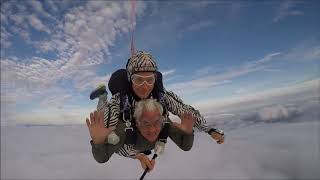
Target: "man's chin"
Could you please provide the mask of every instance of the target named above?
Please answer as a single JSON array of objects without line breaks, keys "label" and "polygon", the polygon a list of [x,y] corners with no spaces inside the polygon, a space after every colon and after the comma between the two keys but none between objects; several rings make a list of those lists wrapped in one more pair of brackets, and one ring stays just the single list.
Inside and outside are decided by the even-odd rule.
[{"label": "man's chin", "polygon": [[149,138],[147,139],[148,141],[153,143],[154,142],[157,140],[157,137],[153,137],[155,138]]}]

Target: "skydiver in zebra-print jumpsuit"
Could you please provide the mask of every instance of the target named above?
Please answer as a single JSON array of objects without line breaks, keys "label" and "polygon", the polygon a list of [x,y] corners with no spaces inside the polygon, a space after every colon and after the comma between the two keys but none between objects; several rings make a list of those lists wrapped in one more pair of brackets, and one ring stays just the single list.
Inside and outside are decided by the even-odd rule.
[{"label": "skydiver in zebra-print jumpsuit", "polygon": [[[223,134],[219,133],[214,136],[219,138],[218,139],[214,138],[213,134],[207,124],[205,120],[198,110],[195,110],[192,106],[184,104],[182,100],[175,94],[171,91],[164,90],[164,99],[167,110],[173,114],[180,117],[184,114],[188,113],[192,114],[196,121],[194,126],[200,130],[210,134],[219,144],[224,142]],[[113,95],[108,103],[107,100],[107,94],[105,93],[99,96],[99,101],[97,107],[97,111],[104,111],[104,119],[105,125],[109,127],[116,126],[119,120],[120,106],[120,98],[121,98],[119,93]],[[153,71],[157,70],[156,64],[151,55],[147,53],[143,52],[139,52],[129,60],[127,67],[128,77],[130,78],[132,74],[136,72]],[[134,146],[130,145],[125,145],[119,150],[118,154],[127,157],[133,157],[138,153],[134,148]],[[214,131],[215,134],[220,131]],[[222,136],[220,138],[219,134]]]}]

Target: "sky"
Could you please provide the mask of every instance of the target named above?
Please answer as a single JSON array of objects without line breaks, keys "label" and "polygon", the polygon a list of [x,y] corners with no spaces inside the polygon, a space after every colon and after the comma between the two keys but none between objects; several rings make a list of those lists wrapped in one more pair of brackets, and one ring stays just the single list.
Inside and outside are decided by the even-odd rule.
[{"label": "sky", "polygon": [[[134,26],[134,44],[136,49],[148,51],[154,56],[163,75],[165,88],[178,94],[186,104],[190,104],[200,111],[209,125],[224,130],[226,137],[224,145],[217,145],[206,133],[195,131],[195,139],[192,149],[186,153],[182,151],[169,139],[164,154],[157,158],[155,169],[146,175],[146,179],[258,179],[262,177],[266,179],[320,179],[318,167],[320,166],[320,111],[320,10],[320,2],[311,0],[299,1],[191,1],[135,1],[135,16],[132,16],[132,5],[130,1],[70,1],[64,0],[26,1],[1,0],[1,159],[1,179],[138,179],[143,172],[138,161],[114,155],[106,164],[98,164],[91,155],[90,136],[84,121],[97,105],[97,100],[89,101],[89,94],[100,83],[107,83],[112,73],[120,68],[124,68],[130,53],[131,26]],[[177,117],[169,115],[175,121],[180,121]]]},{"label": "sky", "polygon": [[[314,105],[318,103],[320,75],[320,24],[318,24],[320,3],[316,1],[211,1],[137,1],[135,5],[134,42],[136,49],[150,52],[157,61],[159,69],[163,74],[165,88],[178,94],[186,103],[194,106],[208,117],[237,117],[248,108],[259,108],[255,114],[262,119],[276,119],[280,117],[288,118],[289,111],[300,112],[301,106],[295,102],[309,102]],[[90,111],[94,111],[97,101],[89,101],[89,94],[100,83],[107,83],[113,71],[124,67],[130,55],[130,44],[132,21],[132,5],[130,1],[30,1],[1,0],[1,125],[32,124],[83,124]]]}]

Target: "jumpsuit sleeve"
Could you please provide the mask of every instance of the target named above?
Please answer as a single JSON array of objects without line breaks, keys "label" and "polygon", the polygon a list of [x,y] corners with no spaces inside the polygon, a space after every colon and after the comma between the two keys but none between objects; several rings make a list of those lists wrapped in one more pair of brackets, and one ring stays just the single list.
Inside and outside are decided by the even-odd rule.
[{"label": "jumpsuit sleeve", "polygon": [[210,129],[206,121],[199,111],[195,109],[191,106],[183,103],[183,101],[175,94],[171,91],[167,91],[165,90],[164,98],[165,100],[165,104],[169,112],[180,117],[185,113],[191,113],[196,119],[196,121],[194,125],[197,128],[201,131],[208,133]]},{"label": "jumpsuit sleeve", "polygon": [[178,128],[173,125],[171,120],[169,120],[170,124],[169,131],[169,135],[170,139],[172,139],[179,148],[185,151],[189,151],[192,148],[194,139],[194,133],[188,134],[184,132]]}]

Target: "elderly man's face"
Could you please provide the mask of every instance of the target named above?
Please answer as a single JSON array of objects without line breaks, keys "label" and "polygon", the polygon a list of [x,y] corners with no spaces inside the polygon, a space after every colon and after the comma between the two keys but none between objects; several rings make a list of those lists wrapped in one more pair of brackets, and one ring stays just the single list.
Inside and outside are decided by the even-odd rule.
[{"label": "elderly man's face", "polygon": [[153,90],[155,81],[155,74],[152,72],[140,72],[136,73],[131,76],[132,86],[134,93],[139,97],[143,99],[147,98]]},{"label": "elderly man's face", "polygon": [[161,116],[158,110],[154,111],[145,111],[143,112],[139,121],[140,122],[137,126],[143,137],[147,139],[147,140],[151,142],[155,142],[156,141],[158,137],[162,127],[162,123]]}]

